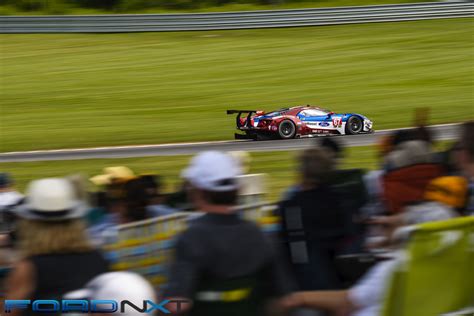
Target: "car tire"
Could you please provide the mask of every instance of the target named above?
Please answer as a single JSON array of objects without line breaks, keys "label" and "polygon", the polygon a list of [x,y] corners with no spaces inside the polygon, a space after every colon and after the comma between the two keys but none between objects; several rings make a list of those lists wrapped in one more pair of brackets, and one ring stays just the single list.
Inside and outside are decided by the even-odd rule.
[{"label": "car tire", "polygon": [[363,129],[363,121],[357,116],[351,116],[346,123],[345,132],[350,135],[359,134]]},{"label": "car tire", "polygon": [[290,120],[284,120],[279,124],[278,129],[278,133],[281,139],[291,139],[295,137],[296,135],[296,125]]}]

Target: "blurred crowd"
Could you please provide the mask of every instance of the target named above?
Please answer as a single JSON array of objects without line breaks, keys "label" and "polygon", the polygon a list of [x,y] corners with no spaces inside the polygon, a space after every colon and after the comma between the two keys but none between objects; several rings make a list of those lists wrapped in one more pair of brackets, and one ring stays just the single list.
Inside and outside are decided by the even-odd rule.
[{"label": "blurred crowd", "polygon": [[[188,299],[188,304],[166,306],[172,313],[187,315],[360,315],[380,315],[387,287],[397,261],[398,250],[404,247],[412,225],[474,215],[474,120],[461,125],[459,137],[447,151],[436,151],[430,131],[425,127],[398,130],[382,138],[378,148],[379,169],[367,172],[360,169],[340,169],[340,161],[345,159],[344,150],[333,136],[318,138],[312,147],[298,154],[298,181],[286,190],[274,212],[280,219],[280,228],[277,234],[266,235],[255,223],[245,220],[239,209],[239,177],[248,169],[249,155],[244,153],[229,154],[213,151],[197,154],[182,173],[182,186],[177,192],[164,194],[161,178],[150,174],[138,175],[125,166],[105,168],[103,174],[88,179],[80,175],[35,180],[30,183],[25,193],[16,192],[13,178],[5,172],[0,174],[0,283],[5,299],[18,300],[59,299],[70,298],[131,300],[140,307],[142,300],[160,301],[165,298]],[[106,240],[115,235],[120,225],[173,214],[179,212],[189,212],[197,215],[190,218],[188,228],[176,237],[173,257],[166,287],[157,289],[140,275],[125,271],[112,271],[101,250]],[[13,309],[11,315],[32,314],[31,310]],[[88,193],[88,181],[97,189]]]}]

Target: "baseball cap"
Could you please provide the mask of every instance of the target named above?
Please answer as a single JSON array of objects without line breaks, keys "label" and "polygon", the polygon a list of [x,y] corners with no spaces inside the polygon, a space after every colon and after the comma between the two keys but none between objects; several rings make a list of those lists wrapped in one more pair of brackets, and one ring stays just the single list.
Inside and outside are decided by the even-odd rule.
[{"label": "baseball cap", "polygon": [[214,151],[205,151],[193,157],[189,165],[182,173],[182,177],[189,181],[195,187],[211,191],[230,191],[238,189],[237,176],[241,175],[241,169],[238,162],[231,156],[222,152]]},{"label": "baseball cap", "polygon": [[445,204],[455,208],[460,208],[465,206],[467,196],[468,184],[466,179],[462,177],[456,176],[446,176],[442,177],[436,178],[429,183],[425,191],[424,198],[427,200],[437,201]]}]

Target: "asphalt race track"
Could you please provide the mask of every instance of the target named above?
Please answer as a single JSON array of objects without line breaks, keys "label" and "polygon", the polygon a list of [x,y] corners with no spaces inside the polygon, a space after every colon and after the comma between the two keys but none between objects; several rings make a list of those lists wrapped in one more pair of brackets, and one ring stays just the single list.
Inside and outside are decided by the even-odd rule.
[{"label": "asphalt race track", "polygon": [[[241,141],[224,141],[193,143],[187,143],[129,146],[92,148],[53,150],[18,152],[9,152],[0,154],[0,162],[15,162],[38,161],[65,160],[91,159],[98,158],[121,158],[155,156],[191,155],[204,150],[237,151],[290,151],[305,148],[310,146],[315,142],[315,138],[303,138],[305,139],[258,141],[245,140]],[[381,130],[371,134],[344,136],[333,136],[346,147],[365,146],[376,144],[381,137],[391,132],[393,130]],[[445,140],[456,139],[458,132],[458,124],[447,124],[443,125],[436,125],[430,126],[436,140]]]}]

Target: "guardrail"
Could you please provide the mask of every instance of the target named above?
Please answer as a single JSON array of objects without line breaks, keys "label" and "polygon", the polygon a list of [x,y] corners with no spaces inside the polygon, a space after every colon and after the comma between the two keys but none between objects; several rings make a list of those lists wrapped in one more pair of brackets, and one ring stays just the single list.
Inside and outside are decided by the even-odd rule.
[{"label": "guardrail", "polygon": [[182,31],[241,29],[283,27],[319,26],[324,25],[403,21],[430,19],[470,17],[474,16],[474,2],[437,2],[435,3],[417,3],[401,5],[383,5],[352,7],[282,10],[254,11],[214,13],[164,14],[111,15],[65,16],[0,16],[0,33],[98,33],[131,32]]}]

